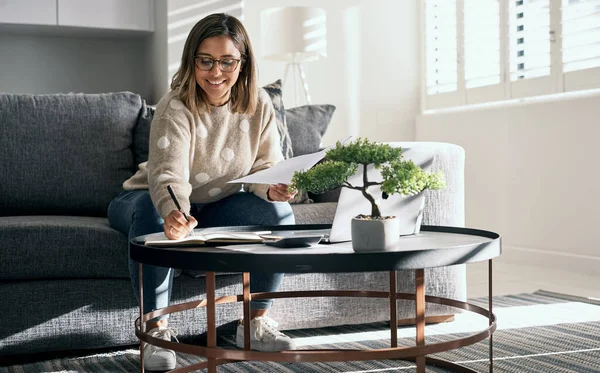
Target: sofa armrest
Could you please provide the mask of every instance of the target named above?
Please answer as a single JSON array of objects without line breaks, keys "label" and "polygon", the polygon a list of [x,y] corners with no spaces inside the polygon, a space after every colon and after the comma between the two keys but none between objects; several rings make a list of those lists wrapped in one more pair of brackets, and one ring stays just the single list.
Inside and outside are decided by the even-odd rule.
[{"label": "sofa armrest", "polygon": [[417,142],[414,144],[422,144],[425,146],[432,146],[434,156],[430,171],[436,171],[441,170],[444,174],[446,179],[447,187],[438,191],[426,190],[426,198],[422,224],[427,225],[436,225],[465,227],[465,183],[464,179],[465,171],[465,152],[463,148],[455,144],[443,143],[435,143]]}]

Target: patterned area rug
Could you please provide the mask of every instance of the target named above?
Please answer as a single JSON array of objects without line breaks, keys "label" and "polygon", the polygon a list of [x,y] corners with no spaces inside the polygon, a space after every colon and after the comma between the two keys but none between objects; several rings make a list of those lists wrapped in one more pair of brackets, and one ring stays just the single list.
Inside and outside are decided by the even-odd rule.
[{"label": "patterned area rug", "polygon": [[[498,329],[494,334],[494,373],[600,373],[600,301],[541,291],[531,294],[524,294],[494,297],[494,311],[498,318]],[[361,349],[389,347],[389,329],[385,323],[290,331],[286,333],[294,338],[300,348],[309,349],[336,348]],[[16,373],[139,372],[139,352],[135,349],[122,350],[79,357],[71,357],[8,367],[0,367],[0,373]],[[410,362],[395,360],[379,360],[332,363],[275,363],[245,362],[223,365],[218,368],[219,373],[250,372],[331,372],[366,373],[415,372],[415,365]],[[486,328],[487,319],[477,315],[458,314],[454,322],[426,326],[427,343],[440,342]],[[435,357],[455,362],[480,372],[489,372],[488,351],[488,340],[467,347],[435,355]],[[414,328],[404,327],[398,330],[399,345],[414,346]],[[178,354],[178,367],[201,361],[197,356]],[[228,335],[220,339],[219,345],[226,348],[234,348],[234,335]],[[429,365],[426,372],[445,373],[450,371]],[[469,301],[487,308],[487,298],[478,298]]]}]

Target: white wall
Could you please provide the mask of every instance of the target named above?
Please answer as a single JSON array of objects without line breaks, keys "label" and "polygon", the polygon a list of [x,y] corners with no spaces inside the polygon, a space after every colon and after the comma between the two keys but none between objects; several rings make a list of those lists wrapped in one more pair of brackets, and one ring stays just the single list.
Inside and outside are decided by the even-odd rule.
[{"label": "white wall", "polygon": [[150,97],[152,83],[149,77],[150,68],[147,63],[147,40],[143,37],[128,37],[121,35],[113,37],[105,37],[94,35],[74,35],[53,33],[40,28],[23,34],[16,32],[10,32],[0,29],[0,92],[34,94],[79,92],[92,93],[123,91],[131,91],[139,94],[146,98]]},{"label": "white wall", "polygon": [[[336,106],[336,111],[322,144],[328,145],[349,135],[366,137],[380,141],[409,141],[415,138],[415,119],[419,106],[420,65],[419,60],[419,22],[417,2],[389,0],[244,0],[242,12],[239,0],[167,0],[156,4],[153,58],[153,97],[156,102],[168,89],[168,82],[178,67],[185,39],[194,24],[204,16],[214,12],[225,12],[238,16],[241,12],[244,25],[249,32],[258,61],[260,85],[265,85],[283,77],[286,64],[262,59],[261,20],[261,11],[270,7],[293,6],[319,6],[327,11],[328,46],[328,58],[304,64],[313,104],[332,104]],[[292,78],[288,75],[288,83],[284,91],[284,105],[289,108],[294,106]]]},{"label": "white wall", "polygon": [[[260,29],[260,12],[266,8],[288,6],[316,6],[325,9],[327,14],[328,58],[304,64],[313,104],[333,104],[337,108],[324,139],[324,146],[350,135],[367,137],[372,140],[383,141],[409,141],[415,138],[415,118],[419,105],[420,66],[419,59],[419,28],[418,3],[414,1],[376,0],[245,0],[244,5],[244,23],[251,37],[254,50],[258,57],[260,85],[264,85],[283,77],[285,64],[261,59],[262,43]],[[292,81],[289,77],[289,84],[284,91],[284,106],[293,107]]]},{"label": "white wall", "polygon": [[503,243],[507,253],[519,251],[523,260],[600,274],[600,246],[597,235],[600,209],[600,175],[597,171],[599,155],[596,151],[600,137],[600,100],[600,92],[592,95],[547,101],[528,102],[462,111],[426,115],[417,117],[417,140],[430,141],[445,141],[462,145],[466,152],[466,225],[495,231],[503,235]]}]

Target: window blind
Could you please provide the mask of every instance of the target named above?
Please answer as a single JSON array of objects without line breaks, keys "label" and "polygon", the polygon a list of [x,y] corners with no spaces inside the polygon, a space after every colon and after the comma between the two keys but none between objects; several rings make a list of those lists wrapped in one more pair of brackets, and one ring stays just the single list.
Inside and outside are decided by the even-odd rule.
[{"label": "window blind", "polygon": [[464,48],[465,70],[465,88],[472,88],[486,86],[500,83],[501,79],[500,48],[500,9],[499,0],[464,0]]},{"label": "window blind", "polygon": [[423,13],[423,59],[424,70],[423,108],[435,109],[582,90],[600,88],[600,0],[423,0],[421,9]]},{"label": "window blind", "polygon": [[436,94],[456,91],[458,82],[457,41],[456,0],[428,0],[425,6],[425,20],[426,26],[425,33],[426,49],[425,47],[426,61],[426,76],[427,94]]},{"label": "window blind", "polygon": [[567,72],[598,67],[600,66],[600,0],[562,0],[562,23],[563,33],[562,48],[563,71]]},{"label": "window blind", "polygon": [[511,81],[551,75],[551,49],[550,18],[550,0],[509,0],[509,68]]}]

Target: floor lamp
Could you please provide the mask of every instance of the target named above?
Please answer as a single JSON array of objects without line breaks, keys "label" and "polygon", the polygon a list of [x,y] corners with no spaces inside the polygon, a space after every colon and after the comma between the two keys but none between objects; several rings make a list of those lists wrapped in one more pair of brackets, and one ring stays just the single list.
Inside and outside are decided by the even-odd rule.
[{"label": "floor lamp", "polygon": [[296,107],[299,103],[298,79],[301,83],[307,105],[311,103],[308,85],[303,67],[303,63],[316,60],[327,55],[326,15],[324,9],[311,7],[284,7],[282,8],[270,8],[262,11],[262,30],[261,28],[263,51],[262,56],[266,59],[287,62],[282,82],[282,90],[288,80],[288,74],[291,74],[294,84],[294,103]]}]

